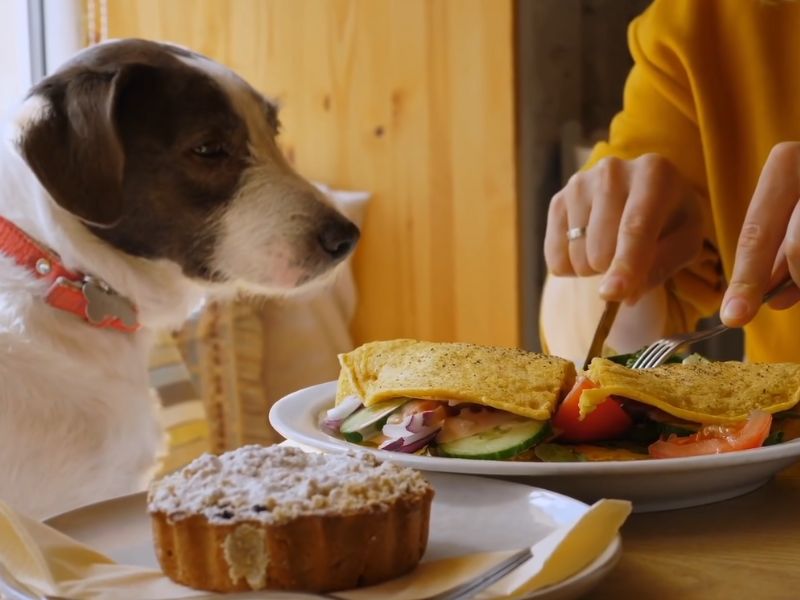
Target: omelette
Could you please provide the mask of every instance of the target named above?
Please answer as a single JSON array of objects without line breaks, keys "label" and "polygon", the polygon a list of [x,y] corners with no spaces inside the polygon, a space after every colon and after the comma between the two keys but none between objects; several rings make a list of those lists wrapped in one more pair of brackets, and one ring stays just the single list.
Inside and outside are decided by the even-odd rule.
[{"label": "omelette", "polygon": [[556,357],[509,348],[460,343],[440,343],[403,339],[367,343],[348,353],[339,355],[341,369],[338,383],[336,404],[350,396],[358,396],[367,407],[398,397],[473,403],[494,408],[532,419],[545,420],[550,418],[559,400],[575,381],[575,370],[572,362]]},{"label": "omelette", "polygon": [[371,342],[339,356],[340,368],[335,405],[325,413],[321,425],[327,432],[353,442],[391,451],[466,459],[562,462],[671,458],[741,450],[800,438],[800,364],[757,364],[695,360],[648,369],[633,369],[608,359],[595,358],[587,371],[577,378],[573,363],[561,358],[509,348],[460,343],[438,343],[405,339]]},{"label": "omelette", "polygon": [[629,399],[657,408],[676,418],[699,424],[730,424],[744,422],[755,410],[772,414],[793,408],[800,400],[800,364],[786,363],[762,364],[755,363],[702,361],[689,364],[668,364],[652,369],[632,369],[603,358],[594,358],[585,376],[599,387],[583,391],[579,401],[580,414],[583,419],[610,396]]}]

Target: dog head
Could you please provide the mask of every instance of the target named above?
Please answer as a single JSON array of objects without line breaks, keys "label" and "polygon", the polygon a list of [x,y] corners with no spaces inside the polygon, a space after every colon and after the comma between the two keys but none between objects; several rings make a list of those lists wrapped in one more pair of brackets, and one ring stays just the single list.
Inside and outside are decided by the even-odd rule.
[{"label": "dog head", "polygon": [[152,260],[165,259],[177,264],[188,278],[210,284],[242,284],[268,294],[286,293],[328,272],[354,249],[360,231],[328,203],[324,196],[292,170],[275,143],[279,125],[276,108],[230,70],[202,56],[176,46],[140,40],[119,40],[88,48],[32,89],[31,96],[42,100],[39,111],[22,124],[19,146],[26,161],[55,202],[84,223],[94,235],[127,254]]}]

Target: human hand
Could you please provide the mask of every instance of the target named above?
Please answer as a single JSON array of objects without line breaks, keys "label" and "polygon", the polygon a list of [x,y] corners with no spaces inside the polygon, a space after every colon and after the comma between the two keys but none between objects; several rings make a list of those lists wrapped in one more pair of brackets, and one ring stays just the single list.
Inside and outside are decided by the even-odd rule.
[{"label": "human hand", "polygon": [[[753,319],[761,304],[764,293],[788,272],[796,284],[800,283],[800,187],[800,142],[782,142],[772,149],[762,169],[756,189],[747,211],[739,237],[731,279],[722,303],[721,318],[726,325],[733,327],[741,326]],[[775,308],[787,308],[800,300],[800,289],[794,288],[783,293],[769,304]]]},{"label": "human hand", "polygon": [[[561,191],[553,197],[550,205],[544,247],[546,261],[551,274],[587,276],[606,273],[599,287],[599,294],[606,300],[634,302],[647,291],[659,285],[698,256],[702,248],[703,241],[700,200],[668,160],[656,154],[648,154],[631,161],[608,157],[602,160],[589,170],[575,174]],[[585,234],[568,241],[567,232],[585,228]]]}]

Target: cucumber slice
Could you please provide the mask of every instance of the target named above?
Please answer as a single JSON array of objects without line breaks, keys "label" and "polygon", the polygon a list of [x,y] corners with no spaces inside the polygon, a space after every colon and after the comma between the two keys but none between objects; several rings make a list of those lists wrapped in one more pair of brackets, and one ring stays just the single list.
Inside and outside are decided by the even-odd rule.
[{"label": "cucumber slice", "polygon": [[401,406],[407,402],[409,398],[397,398],[360,409],[342,422],[340,432],[346,440],[355,443],[359,443],[377,435],[390,415]]},{"label": "cucumber slice", "polygon": [[675,434],[678,437],[683,437],[695,434],[701,428],[698,426],[693,426],[692,424],[658,423],[658,427],[661,435],[667,436]]},{"label": "cucumber slice", "polygon": [[563,444],[555,443],[543,443],[536,446],[535,451],[535,456],[544,462],[582,462],[588,460],[585,456],[571,447]]},{"label": "cucumber slice", "polygon": [[464,438],[438,445],[436,449],[437,455],[454,458],[498,460],[510,458],[528,449],[551,434],[551,429],[548,422],[531,420],[527,420],[500,425],[483,432]]}]

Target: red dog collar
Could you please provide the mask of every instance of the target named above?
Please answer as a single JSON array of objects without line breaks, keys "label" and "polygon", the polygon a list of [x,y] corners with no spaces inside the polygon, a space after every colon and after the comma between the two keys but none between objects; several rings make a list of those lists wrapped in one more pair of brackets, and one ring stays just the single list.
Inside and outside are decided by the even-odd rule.
[{"label": "red dog collar", "polygon": [[58,309],[75,314],[91,325],[101,328],[109,328],[128,333],[137,331],[140,327],[137,319],[135,306],[126,298],[118,294],[101,280],[71,271],[62,264],[57,254],[43,247],[7,219],[0,217],[0,252],[14,259],[18,265],[25,267],[35,276],[50,283],[45,299],[48,304]]}]

